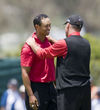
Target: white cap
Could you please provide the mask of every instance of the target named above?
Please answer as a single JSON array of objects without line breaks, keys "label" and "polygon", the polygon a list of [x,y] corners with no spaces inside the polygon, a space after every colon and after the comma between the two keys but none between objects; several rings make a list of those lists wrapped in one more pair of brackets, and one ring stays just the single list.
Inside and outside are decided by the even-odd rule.
[{"label": "white cap", "polygon": [[18,86],[16,85],[18,85],[18,81],[14,78],[13,78],[9,80],[8,85]]},{"label": "white cap", "polygon": [[23,92],[24,94],[25,90],[25,86],[23,85],[22,84],[19,88],[19,92]]}]

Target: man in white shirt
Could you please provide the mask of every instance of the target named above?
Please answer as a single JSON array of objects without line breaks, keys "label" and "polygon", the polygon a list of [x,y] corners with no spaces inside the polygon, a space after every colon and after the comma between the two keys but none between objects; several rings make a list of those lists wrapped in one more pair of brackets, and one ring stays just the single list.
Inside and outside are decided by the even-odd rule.
[{"label": "man in white shirt", "polygon": [[18,83],[16,79],[12,78],[14,79],[11,79],[8,83],[8,88],[3,94],[1,98],[1,105],[0,103],[1,110],[11,110],[12,105],[15,101],[17,97],[18,99],[19,95],[19,94],[17,90]]},{"label": "man in white shirt", "polygon": [[92,110],[100,110],[100,89],[99,87],[96,94],[97,96],[97,98],[92,100],[92,105],[91,103],[92,106],[92,108],[91,106]]}]

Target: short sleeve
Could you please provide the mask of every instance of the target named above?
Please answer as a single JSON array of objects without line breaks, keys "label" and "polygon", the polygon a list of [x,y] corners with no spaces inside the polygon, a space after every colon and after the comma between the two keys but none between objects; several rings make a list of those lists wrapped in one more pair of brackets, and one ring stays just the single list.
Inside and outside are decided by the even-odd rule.
[{"label": "short sleeve", "polygon": [[34,54],[31,48],[30,47],[30,46],[26,45],[28,44],[25,44],[21,51],[21,66],[27,67],[31,67],[32,65],[32,63],[34,59]]}]

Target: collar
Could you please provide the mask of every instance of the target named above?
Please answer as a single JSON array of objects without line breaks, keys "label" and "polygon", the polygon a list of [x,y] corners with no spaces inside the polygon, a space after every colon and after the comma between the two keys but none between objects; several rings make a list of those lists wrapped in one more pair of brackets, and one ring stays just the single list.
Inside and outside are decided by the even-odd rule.
[{"label": "collar", "polygon": [[41,42],[38,38],[36,34],[36,33],[35,31],[32,35],[32,39],[33,37],[38,41],[36,42],[43,43],[47,40],[46,36],[44,42]]},{"label": "collar", "polygon": [[35,31],[32,35],[32,37],[37,38],[36,33]]},{"label": "collar", "polygon": [[71,35],[80,36],[80,32],[74,32],[70,34],[69,33],[68,37],[73,36]]}]

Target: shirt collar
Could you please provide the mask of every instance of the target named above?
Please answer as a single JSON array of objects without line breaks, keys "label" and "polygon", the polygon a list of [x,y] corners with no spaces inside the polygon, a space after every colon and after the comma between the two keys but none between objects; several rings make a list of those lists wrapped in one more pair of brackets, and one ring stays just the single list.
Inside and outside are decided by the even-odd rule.
[{"label": "shirt collar", "polygon": [[35,31],[32,35],[32,37],[37,38],[36,33]]},{"label": "shirt collar", "polygon": [[80,36],[80,32],[74,32],[69,35],[67,36],[69,37],[73,35],[78,36]]},{"label": "shirt collar", "polygon": [[36,34],[36,33],[35,31],[32,35],[32,39],[34,37],[37,41],[38,42],[42,44],[43,43],[47,40],[46,36],[44,42],[41,42],[38,38]]}]

